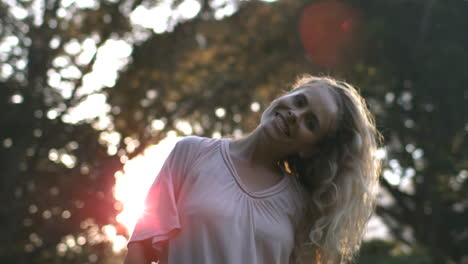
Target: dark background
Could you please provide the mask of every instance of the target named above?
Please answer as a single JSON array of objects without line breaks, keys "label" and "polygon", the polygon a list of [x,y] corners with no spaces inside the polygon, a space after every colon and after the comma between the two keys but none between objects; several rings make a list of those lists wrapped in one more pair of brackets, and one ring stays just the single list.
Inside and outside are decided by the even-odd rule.
[{"label": "dark background", "polygon": [[[114,173],[122,169],[124,161],[140,154],[149,146],[158,143],[172,129],[183,135],[176,125],[178,120],[186,120],[195,128],[193,134],[211,137],[214,133],[224,136],[245,133],[254,128],[263,109],[301,73],[333,76],[347,81],[359,88],[376,117],[378,130],[386,137],[382,192],[389,202],[378,205],[377,212],[389,228],[392,237],[365,242],[357,263],[468,263],[468,51],[468,2],[461,0],[363,0],[321,1],[281,0],[270,3],[258,1],[199,1],[202,9],[191,19],[170,18],[170,29],[160,34],[132,23],[129,15],[138,8],[158,6],[162,1],[99,1],[91,8],[80,7],[73,1],[1,1],[0,6],[0,196],[0,263],[117,263],[125,252],[114,253],[109,242],[102,238],[101,226],[113,224],[122,235],[125,231],[114,219],[122,206],[113,197]],[[105,95],[110,123],[98,126],[100,118],[88,118],[75,123],[67,119],[67,114],[90,96],[83,88],[87,75],[95,70],[99,52],[87,46],[75,54],[66,47],[71,43],[82,44],[91,38],[99,49],[111,40],[124,40],[131,48],[130,56],[125,49],[114,51],[116,57],[126,57],[126,61],[117,73],[115,83],[103,85],[92,93]],[[120,134],[109,152],[109,144],[101,138],[110,133]],[[216,12],[231,5],[235,7],[234,14],[219,18]],[[77,58],[86,50],[91,56],[82,64]],[[165,124],[162,129],[151,128],[155,119]],[[259,102],[260,112],[251,111],[251,102]],[[225,109],[225,116],[219,118],[214,111],[219,108]],[[177,9],[184,1],[174,0],[170,8]],[[51,81],[54,72],[61,75],[61,82]],[[74,67],[78,74],[66,74],[67,67]],[[15,7],[30,11],[22,16]],[[89,105],[88,112],[98,111]]]}]

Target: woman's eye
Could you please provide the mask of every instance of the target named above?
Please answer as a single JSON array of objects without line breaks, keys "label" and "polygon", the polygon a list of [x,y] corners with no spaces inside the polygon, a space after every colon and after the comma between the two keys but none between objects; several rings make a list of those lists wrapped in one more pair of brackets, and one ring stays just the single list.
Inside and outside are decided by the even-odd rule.
[{"label": "woman's eye", "polygon": [[294,101],[296,106],[301,107],[305,106],[306,104],[306,100],[303,95],[297,95],[296,97],[295,95]]},{"label": "woman's eye", "polygon": [[307,121],[307,127],[312,130],[315,128],[315,122],[312,118],[308,118]]},{"label": "woman's eye", "polygon": [[306,124],[307,127],[311,130],[312,130],[316,129],[317,123],[317,121],[313,113],[309,113],[306,118],[305,120]]}]

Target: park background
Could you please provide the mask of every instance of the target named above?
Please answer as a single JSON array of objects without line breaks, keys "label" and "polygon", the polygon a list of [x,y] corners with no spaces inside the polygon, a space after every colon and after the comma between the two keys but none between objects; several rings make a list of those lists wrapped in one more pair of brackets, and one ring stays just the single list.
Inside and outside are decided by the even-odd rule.
[{"label": "park background", "polygon": [[468,0],[332,0],[316,1],[294,0],[261,1],[233,0],[76,0],[1,0],[0,5],[0,257],[0,263],[120,263],[125,253],[125,244],[146,191],[171,148],[180,137],[191,135],[238,138],[252,130],[270,101],[291,85],[298,74],[331,75],[355,85],[365,98],[385,139],[377,154],[384,163],[377,210],[356,263],[413,264],[468,263],[468,8]]}]

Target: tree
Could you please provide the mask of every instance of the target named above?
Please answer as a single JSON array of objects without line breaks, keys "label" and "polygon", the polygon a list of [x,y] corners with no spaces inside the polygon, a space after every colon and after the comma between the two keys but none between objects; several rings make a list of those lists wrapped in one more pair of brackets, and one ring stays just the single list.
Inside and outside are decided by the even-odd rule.
[{"label": "tree", "polygon": [[[406,249],[397,243],[380,240],[371,240],[364,243],[360,252],[360,256],[357,263],[362,264],[380,263],[385,264],[401,264],[405,263],[424,264],[429,264],[433,262],[429,256],[429,254],[422,249],[416,248]],[[409,253],[406,251],[410,251]]]}]

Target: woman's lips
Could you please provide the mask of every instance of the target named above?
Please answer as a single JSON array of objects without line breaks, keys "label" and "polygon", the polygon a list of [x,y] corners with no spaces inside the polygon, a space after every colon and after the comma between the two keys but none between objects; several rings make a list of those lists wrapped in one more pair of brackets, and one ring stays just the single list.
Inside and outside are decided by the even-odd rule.
[{"label": "woman's lips", "polygon": [[275,121],[277,125],[283,133],[287,136],[289,136],[289,130],[286,122],[282,116],[281,114],[277,113],[276,112],[276,116]]}]

